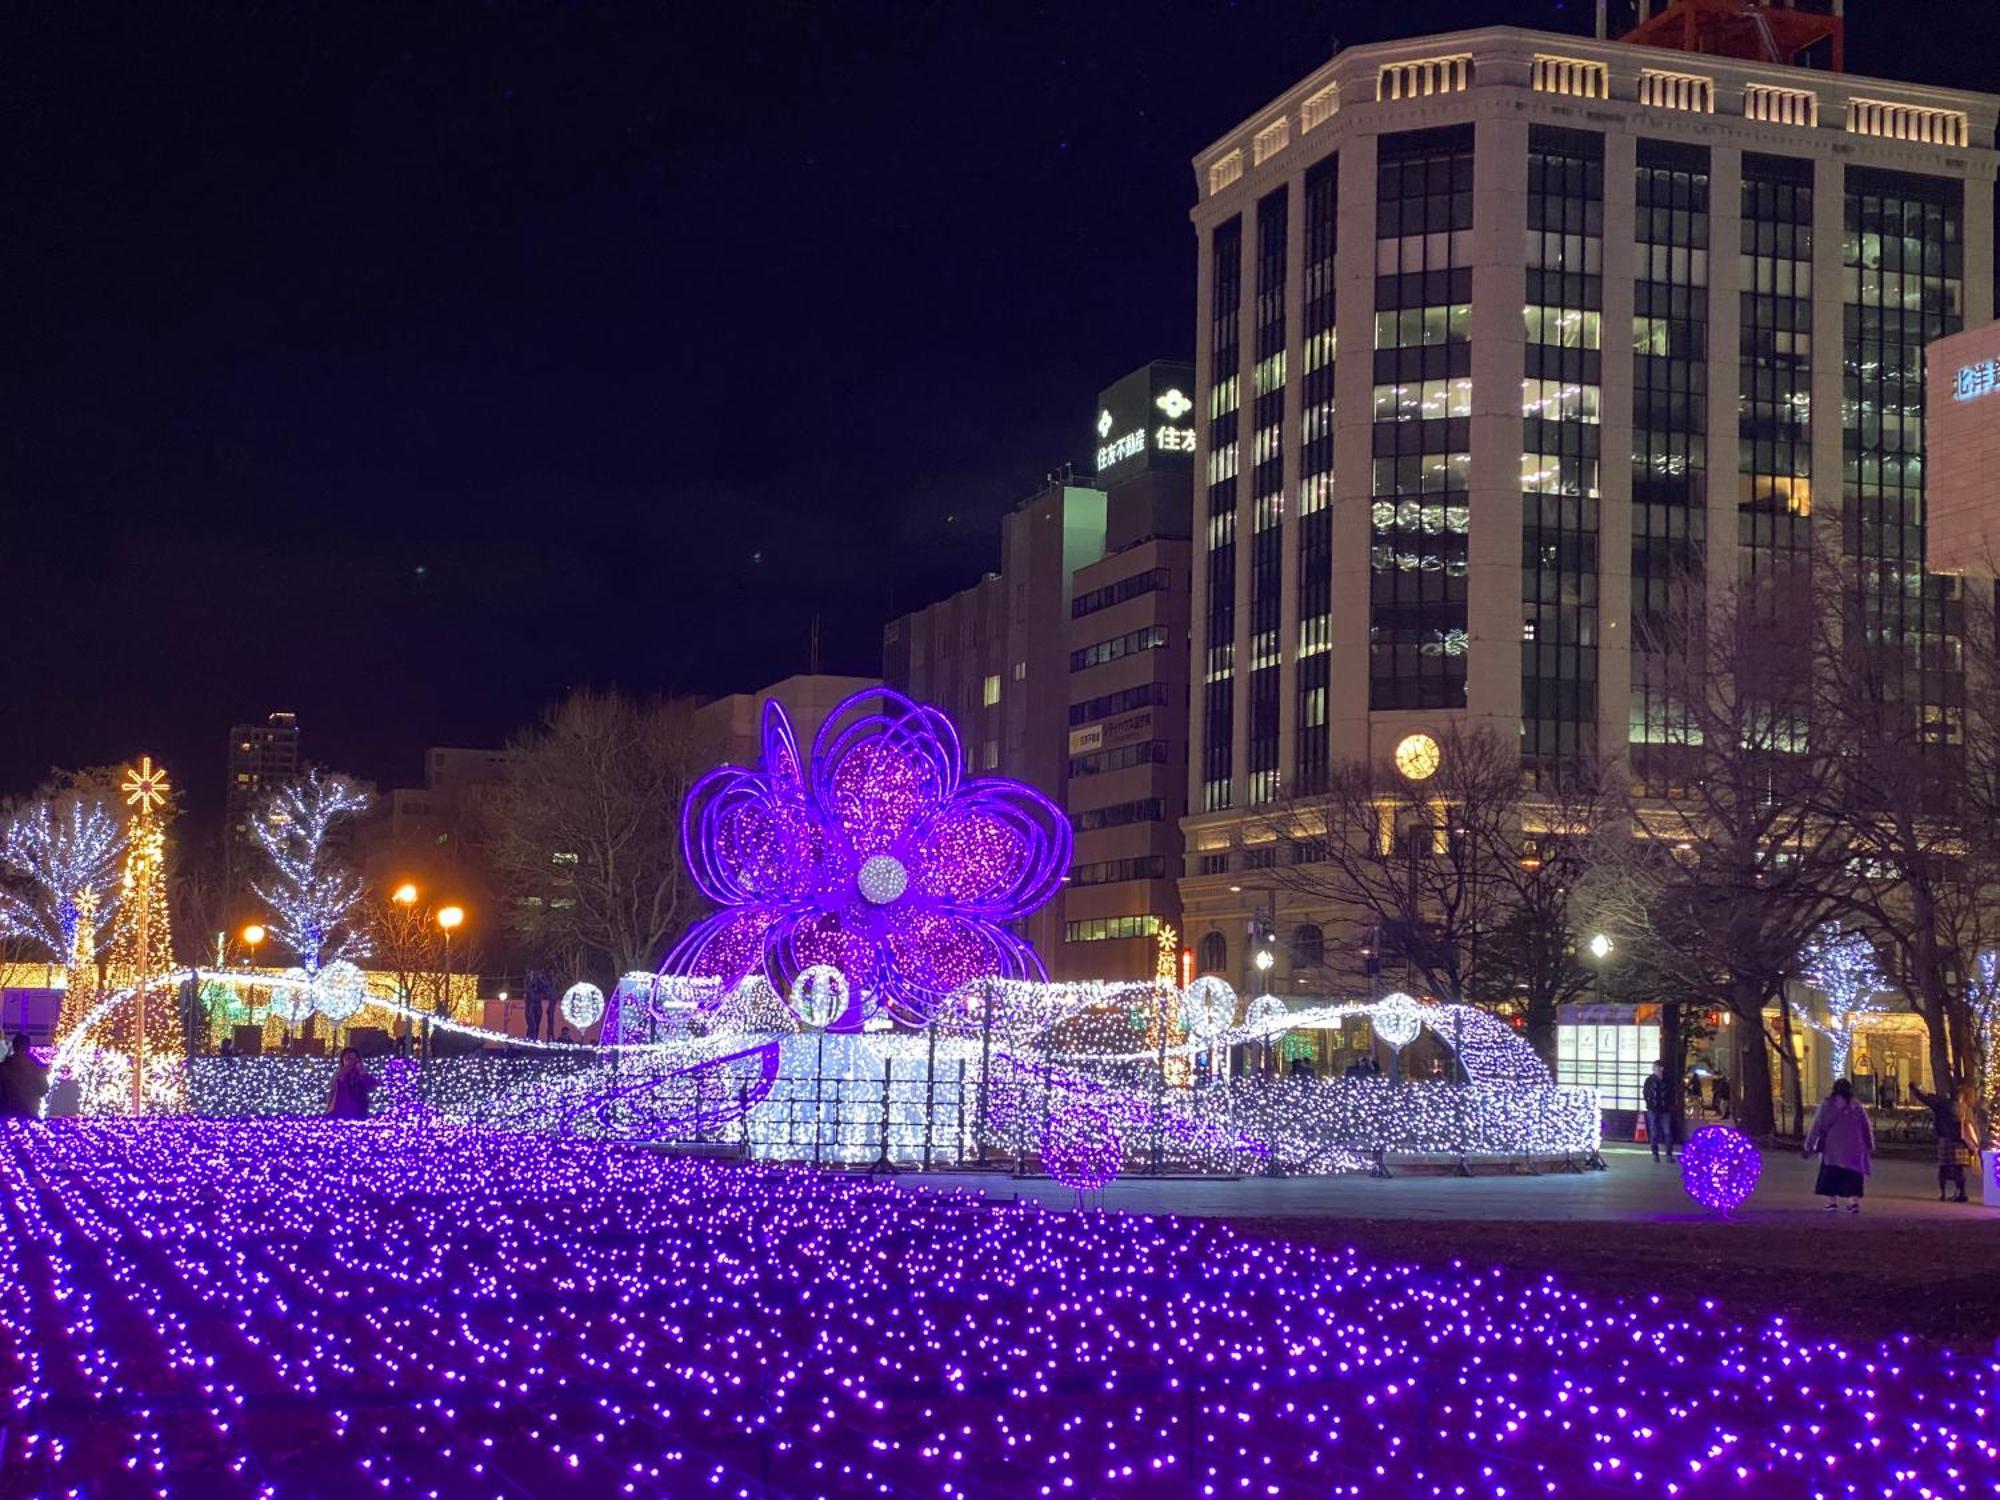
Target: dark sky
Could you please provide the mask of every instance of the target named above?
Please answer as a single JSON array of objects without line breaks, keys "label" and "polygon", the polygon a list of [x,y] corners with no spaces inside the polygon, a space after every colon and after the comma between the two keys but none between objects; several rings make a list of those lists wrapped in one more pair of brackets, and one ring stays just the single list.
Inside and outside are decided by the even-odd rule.
[{"label": "dark sky", "polygon": [[[46,770],[152,751],[175,770],[199,814],[219,802],[227,725],[278,707],[300,713],[309,758],[398,785],[414,782],[426,744],[496,742],[571,684],[710,692],[753,688],[805,666],[809,620],[821,615],[826,670],[876,671],[882,620],[968,583],[997,560],[997,516],[1064,458],[1082,458],[1094,391],[1147,358],[1193,354],[1192,153],[1348,43],[1500,21],[1589,29],[1589,0],[1175,3],[411,4],[19,2],[0,20],[0,305],[3,309],[0,794],[26,788]],[[2000,90],[2000,6],[1856,2],[1849,37],[1853,69]]]}]

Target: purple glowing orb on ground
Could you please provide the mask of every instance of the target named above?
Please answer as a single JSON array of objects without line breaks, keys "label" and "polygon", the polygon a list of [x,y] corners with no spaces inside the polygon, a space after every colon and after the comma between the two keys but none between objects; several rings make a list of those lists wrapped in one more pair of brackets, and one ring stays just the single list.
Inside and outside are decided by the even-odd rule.
[{"label": "purple glowing orb on ground", "polygon": [[1704,1207],[1727,1216],[1751,1195],[1762,1173],[1762,1158],[1756,1147],[1742,1132],[1724,1125],[1706,1125],[1695,1132],[1685,1146],[1681,1160],[1682,1183],[1687,1193]]},{"label": "purple glowing orb on ground", "polygon": [[1124,1148],[1112,1120],[1103,1111],[1085,1104],[1070,1104],[1056,1112],[1045,1129],[1042,1142],[1042,1163],[1053,1180],[1080,1193],[1098,1191],[1116,1178],[1122,1168]]},{"label": "purple glowing orb on ground", "polygon": [[966,982],[984,977],[1039,978],[1045,972],[1033,948],[1004,927],[1040,908],[1058,892],[1072,852],[1070,823],[1046,796],[1012,779],[964,777],[959,739],[945,714],[886,690],[869,690],[836,707],[803,758],[785,710],[773,700],[765,705],[759,768],[723,766],[704,777],[688,792],[681,833],[688,868],[719,911],[692,930],[666,961],[669,973],[718,977],[725,988],[760,970],[782,995],[807,968],[828,965],[848,978],[854,1001],[833,1029],[858,1029],[864,997],[907,1020],[923,1021],[944,997]]}]

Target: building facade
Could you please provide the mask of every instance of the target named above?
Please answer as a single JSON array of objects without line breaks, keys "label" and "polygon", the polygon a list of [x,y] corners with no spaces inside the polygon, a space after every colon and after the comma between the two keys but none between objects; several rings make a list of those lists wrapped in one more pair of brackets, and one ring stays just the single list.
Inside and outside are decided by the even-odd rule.
[{"label": "building facade", "polygon": [[1645,754],[1669,735],[1674,714],[1633,634],[1684,570],[1716,580],[1755,576],[1823,538],[1841,542],[1867,579],[1874,623],[1914,641],[1956,629],[1955,583],[1924,574],[1923,349],[1931,340],[1992,316],[1996,98],[1710,55],[1497,28],[1345,51],[1199,155],[1196,551],[1192,619],[1195,690],[1182,899],[1201,964],[1248,984],[1253,924],[1274,927],[1279,983],[1297,963],[1291,932],[1320,933],[1329,914],[1290,909],[1263,868],[1275,823],[1296,817],[1338,762],[1383,759],[1406,736],[1457,726],[1517,738],[1528,777],[1586,755]]},{"label": "building facade", "polygon": [[239,724],[230,728],[225,805],[224,854],[226,900],[236,904],[247,896],[250,881],[261,872],[263,857],[252,826],[272,795],[295,778],[300,768],[300,731],[295,713],[273,711],[263,722]]}]

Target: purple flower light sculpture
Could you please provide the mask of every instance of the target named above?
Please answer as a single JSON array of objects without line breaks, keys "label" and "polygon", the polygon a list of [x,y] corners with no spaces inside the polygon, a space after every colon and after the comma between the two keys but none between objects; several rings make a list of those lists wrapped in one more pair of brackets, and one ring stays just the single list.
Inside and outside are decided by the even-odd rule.
[{"label": "purple flower light sculpture", "polygon": [[1696,1130],[1683,1149],[1680,1170],[1685,1191],[1704,1207],[1726,1217],[1751,1195],[1761,1175],[1762,1157],[1753,1143],[1740,1131],[1723,1125],[1708,1125]]},{"label": "purple flower light sculpture", "polygon": [[866,1008],[886,1005],[899,1019],[922,1024],[945,995],[981,977],[1042,978],[1046,972],[1031,946],[1002,925],[1035,912],[1058,892],[1071,855],[1068,819],[1046,797],[1024,784],[1004,778],[965,778],[957,734],[943,712],[878,688],[849,697],[830,714],[804,760],[784,709],[774,700],[765,704],[760,768],[724,766],[703,777],[688,793],[681,820],[684,855],[695,882],[720,909],[693,929],[667,958],[666,972],[718,977],[726,988],[760,969],[781,995],[811,965],[830,964],[847,977],[854,1000],[830,1030],[858,1030]]}]

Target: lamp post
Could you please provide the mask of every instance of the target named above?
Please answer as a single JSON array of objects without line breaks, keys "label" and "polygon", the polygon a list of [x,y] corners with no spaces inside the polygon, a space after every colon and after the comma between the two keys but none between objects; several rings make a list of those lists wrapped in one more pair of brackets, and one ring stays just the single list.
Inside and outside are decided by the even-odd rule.
[{"label": "lamp post", "polygon": [[265,940],[267,933],[263,925],[253,922],[245,926],[241,932],[241,938],[249,952],[249,963],[252,968],[256,967],[256,956],[259,945]]},{"label": "lamp post", "polygon": [[[437,910],[436,919],[443,935],[443,990],[434,1008],[437,1015],[442,1016],[447,1013],[451,997],[451,935],[464,922],[465,914],[464,909],[456,905],[448,905]],[[427,1027],[426,1058],[430,1056],[434,1048],[434,1037]]]},{"label": "lamp post", "polygon": [[1615,944],[1606,934],[1599,932],[1592,936],[1588,944],[1588,950],[1594,960],[1596,1001],[1603,1004],[1603,982],[1605,962],[1615,950]]},{"label": "lamp post", "polygon": [[402,1010],[400,1028],[403,1055],[408,1056],[413,1023],[409,1014],[412,997],[412,960],[417,949],[412,940],[422,919],[413,912],[420,893],[417,885],[406,880],[397,886],[390,896],[391,903],[402,910],[395,914],[390,931],[395,943],[393,958],[397,974],[398,998]]}]

